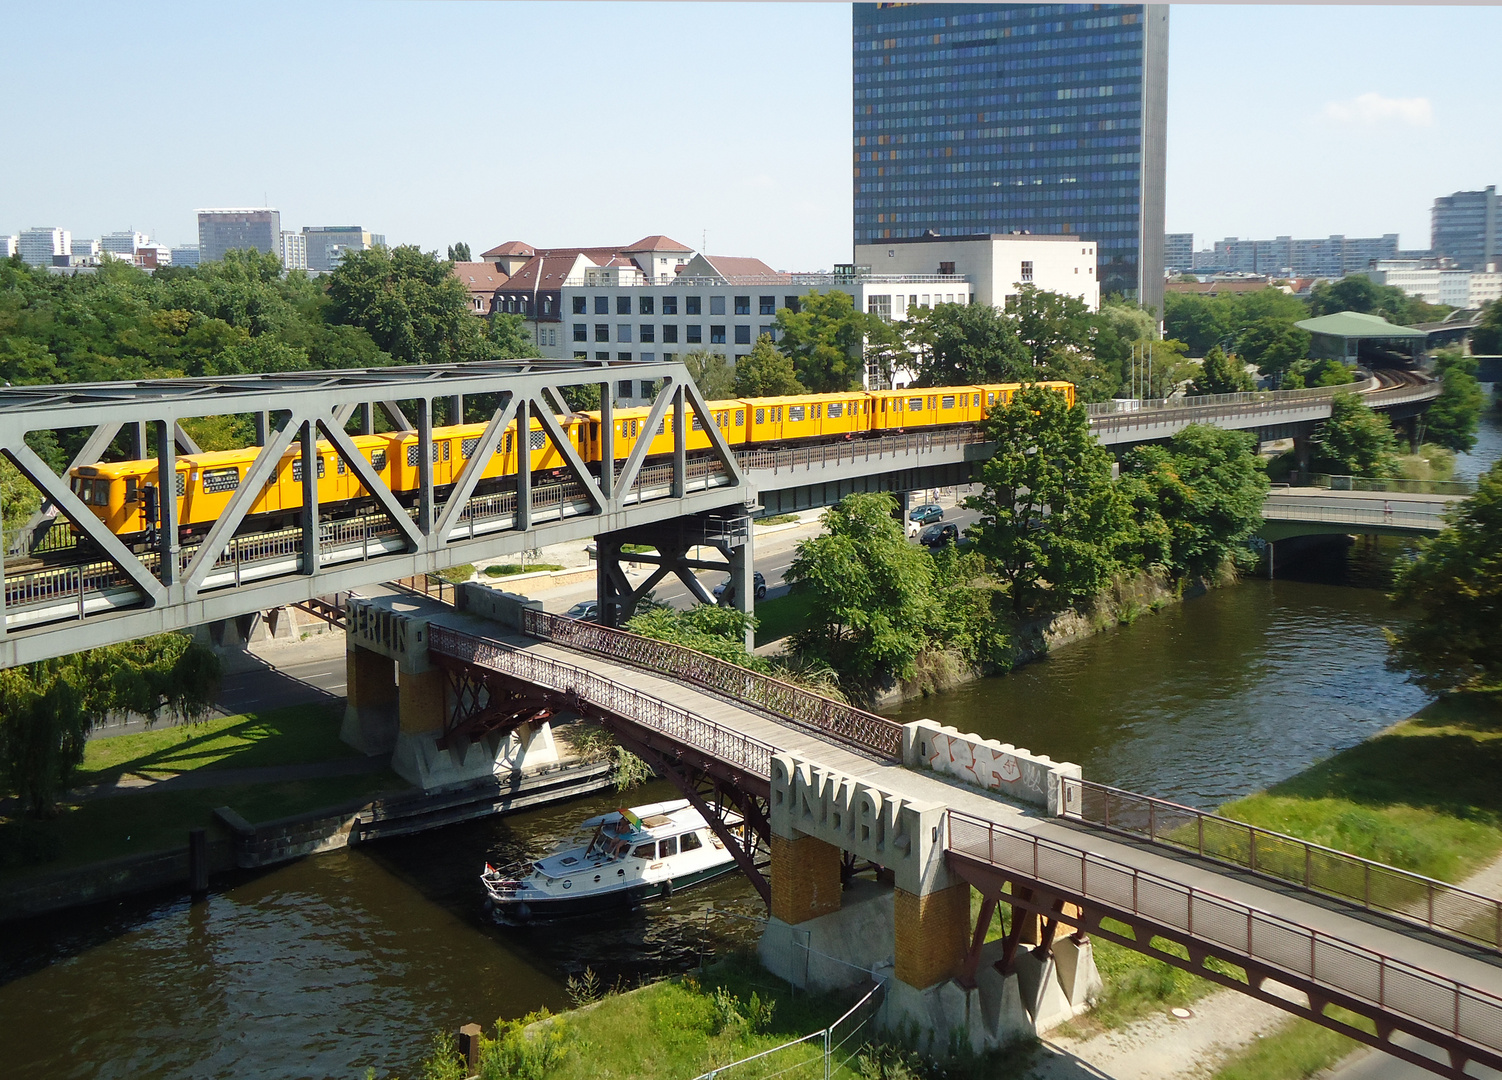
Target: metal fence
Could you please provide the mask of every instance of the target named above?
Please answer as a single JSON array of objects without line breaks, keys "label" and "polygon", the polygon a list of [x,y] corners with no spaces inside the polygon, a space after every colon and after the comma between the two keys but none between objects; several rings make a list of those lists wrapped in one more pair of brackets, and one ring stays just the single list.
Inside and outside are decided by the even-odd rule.
[{"label": "metal fence", "polygon": [[1393,478],[1373,478],[1315,473],[1310,475],[1307,486],[1341,491],[1408,493],[1462,496],[1473,495],[1477,490],[1476,482],[1469,480],[1455,481],[1417,480]]},{"label": "metal fence", "polygon": [[1279,495],[1274,491],[1264,501],[1262,516],[1266,521],[1290,521],[1306,523],[1321,523],[1348,526],[1354,531],[1366,527],[1406,529],[1438,532],[1445,527],[1448,504],[1403,502],[1384,505],[1363,505],[1360,501],[1312,496]]},{"label": "metal fence", "polygon": [[937,431],[856,439],[810,447],[773,450],[755,449],[736,452],[741,469],[771,470],[775,473],[800,468],[820,467],[858,461],[880,460],[889,456],[936,452],[987,443],[987,438],[981,430],[971,427],[956,427]]},{"label": "metal fence", "polygon": [[1079,797],[1065,804],[1077,807],[1067,818],[1240,868],[1425,926],[1432,931],[1502,952],[1502,902],[1428,877],[1201,810],[1088,781],[1066,778],[1063,782],[1078,789]]},{"label": "metal fence", "polygon": [[756,707],[782,720],[865,753],[890,761],[902,760],[902,727],[895,722],[791,684],[684,647],[584,621],[524,608],[522,631],[528,635],[631,664],[707,690],[742,705]]},{"label": "metal fence", "polygon": [[1254,962],[1282,981],[1319,986],[1405,1019],[1421,1029],[1451,1037],[1484,1050],[1489,1061],[1502,1061],[1502,998],[1323,931],[1300,925],[1264,910],[1068,846],[951,810],[948,814],[948,851],[1025,876],[1071,897],[1141,918],[1174,933],[1218,947],[1228,955]]},{"label": "metal fence", "polygon": [[[1326,386],[1291,390],[1261,391],[1148,399],[1117,399],[1087,404],[1087,410],[1091,418],[1170,410],[1256,406],[1264,408],[1292,404],[1330,401],[1336,391]],[[1373,378],[1361,383],[1347,385],[1343,390],[1365,392],[1377,387],[1377,380]]]},{"label": "metal fence", "polygon": [[782,1077],[790,1079],[821,1077],[826,1080],[843,1075],[866,1075],[850,1065],[874,1034],[876,1018],[885,999],[885,983],[879,982],[829,1027],[747,1057],[715,1067],[694,1080],[771,1080]]},{"label": "metal fence", "polygon": [[438,625],[429,625],[429,650],[558,692],[571,694],[595,707],[653,731],[763,779],[770,780],[770,758],[777,750],[767,743],[690,712],[664,700],[575,665]]}]

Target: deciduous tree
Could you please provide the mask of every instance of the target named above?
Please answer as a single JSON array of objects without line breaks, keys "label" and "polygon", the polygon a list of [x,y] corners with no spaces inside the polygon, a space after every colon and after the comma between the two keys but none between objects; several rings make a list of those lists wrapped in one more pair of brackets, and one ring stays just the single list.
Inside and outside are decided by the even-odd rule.
[{"label": "deciduous tree", "polygon": [[1475,329],[1472,334],[1472,349],[1476,355],[1502,355],[1502,300],[1488,302],[1483,309]]},{"label": "deciduous tree", "polygon": [[432,364],[491,358],[492,354],[483,321],[470,314],[470,299],[462,283],[452,274],[450,264],[411,245],[389,249],[381,247],[346,254],[327,281],[333,321],[363,328],[398,363]]},{"label": "deciduous tree", "polygon": [[862,381],[865,343],[868,336],[880,332],[880,319],[857,310],[850,295],[837,289],[824,294],[811,293],[802,297],[798,312],[784,307],[777,312],[778,348],[792,360],[797,379],[810,393],[838,392],[860,386]]},{"label": "deciduous tree", "polygon": [[753,346],[750,354],[736,362],[733,370],[735,395],[742,397],[763,397],[792,395],[805,393],[806,389],[797,379],[792,360],[775,346],[768,335],[761,335]]},{"label": "deciduous tree", "polygon": [[1200,372],[1195,378],[1190,393],[1198,395],[1228,394],[1249,391],[1253,388],[1253,381],[1247,372],[1244,363],[1234,356],[1229,356],[1218,346],[1213,346],[1204,356]]},{"label": "deciduous tree", "polygon": [[1456,350],[1444,350],[1436,354],[1435,372],[1443,381],[1440,395],[1431,405],[1425,417],[1426,440],[1460,453],[1468,453],[1475,445],[1479,419],[1485,403],[1485,395],[1475,375],[1478,365],[1476,360]]},{"label": "deciduous tree", "polygon": [[736,373],[723,354],[703,349],[697,349],[683,355],[682,360],[700,392],[708,400],[725,399],[735,396]]},{"label": "deciduous tree", "polygon": [[1333,399],[1331,417],[1313,436],[1314,449],[1313,462],[1316,469],[1334,474],[1368,477],[1393,477],[1399,475],[1398,449],[1394,433],[1387,419],[1370,408],[1354,393],[1340,392]]},{"label": "deciduous tree", "polygon": [[906,325],[908,341],[916,349],[919,383],[924,386],[959,385],[1021,381],[1035,378],[1030,354],[1018,336],[1015,323],[990,304],[941,304],[929,309],[917,309]]},{"label": "deciduous tree", "polygon": [[1289,322],[1274,317],[1262,317],[1243,327],[1237,335],[1236,352],[1248,362],[1255,364],[1264,375],[1280,379],[1293,363],[1307,357],[1311,339],[1310,334]]}]

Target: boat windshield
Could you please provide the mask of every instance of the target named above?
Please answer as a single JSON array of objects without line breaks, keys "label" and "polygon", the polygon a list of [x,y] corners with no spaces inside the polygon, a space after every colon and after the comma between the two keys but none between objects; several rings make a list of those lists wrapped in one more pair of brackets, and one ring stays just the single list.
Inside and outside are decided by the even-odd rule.
[{"label": "boat windshield", "polygon": [[628,846],[627,842],[615,834],[614,830],[607,826],[602,826],[597,832],[588,849],[587,855],[608,858],[617,858],[623,856],[627,850]]}]

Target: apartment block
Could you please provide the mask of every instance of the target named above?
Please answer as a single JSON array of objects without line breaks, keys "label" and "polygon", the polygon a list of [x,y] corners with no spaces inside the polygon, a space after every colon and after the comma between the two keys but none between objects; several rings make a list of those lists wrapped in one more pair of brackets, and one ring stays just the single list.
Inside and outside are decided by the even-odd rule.
[{"label": "apartment block", "polygon": [[1502,227],[1502,206],[1494,184],[1480,191],[1462,191],[1435,199],[1431,213],[1431,246],[1435,256],[1450,259],[1461,269],[1484,271],[1486,264],[1502,258],[1502,246],[1499,242],[1499,231]]},{"label": "apartment block", "polygon": [[72,240],[70,231],[56,227],[34,227],[21,231],[16,238],[17,252],[26,263],[33,266],[52,266],[58,257],[71,255]]},{"label": "apartment block", "polygon": [[197,210],[199,237],[198,251],[201,262],[221,261],[226,252],[232,250],[252,250],[268,254],[280,253],[280,212],[273,208],[225,208]]}]

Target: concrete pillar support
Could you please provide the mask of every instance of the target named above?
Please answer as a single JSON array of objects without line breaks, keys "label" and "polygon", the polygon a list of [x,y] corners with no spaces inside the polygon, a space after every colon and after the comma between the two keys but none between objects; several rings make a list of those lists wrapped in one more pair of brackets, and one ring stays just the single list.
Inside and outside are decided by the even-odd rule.
[{"label": "concrete pillar support", "polygon": [[790,839],[774,833],[771,838],[771,862],[772,916],[789,924],[798,924],[837,910],[841,907],[842,886],[840,878],[841,853],[839,848],[815,837],[801,836]]},{"label": "concrete pillar support", "polygon": [[399,688],[399,712],[400,730],[403,735],[415,735],[443,729],[445,714],[445,681],[443,672],[435,667],[418,673],[403,670],[400,675]]},{"label": "concrete pillar support", "polygon": [[398,698],[394,661],[389,657],[357,646],[350,642],[346,651],[347,683],[347,703],[341,730],[341,740],[370,756],[390,753],[395,744],[398,728]]},{"label": "concrete pillar support", "polygon": [[1298,482],[1303,485],[1308,483],[1310,472],[1310,453],[1311,441],[1309,436],[1296,436],[1293,440],[1297,469]]},{"label": "concrete pillar support", "polygon": [[894,973],[899,980],[916,989],[925,989],[959,974],[969,943],[970,931],[970,887],[966,882],[916,895],[899,888],[894,893]]}]

